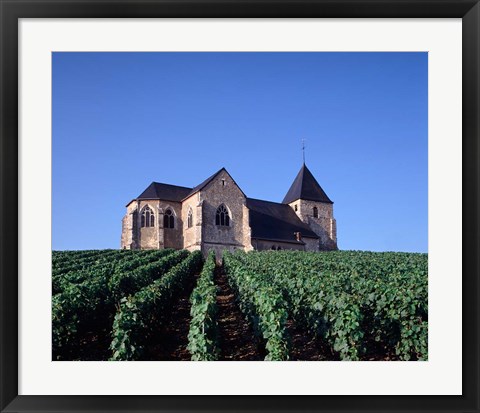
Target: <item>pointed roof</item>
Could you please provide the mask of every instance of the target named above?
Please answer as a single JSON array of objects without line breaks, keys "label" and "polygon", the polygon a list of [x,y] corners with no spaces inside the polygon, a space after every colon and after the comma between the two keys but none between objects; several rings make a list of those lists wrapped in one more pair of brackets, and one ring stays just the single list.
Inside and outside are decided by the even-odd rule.
[{"label": "pointed roof", "polygon": [[190,188],[156,182],[152,182],[137,198],[138,200],[145,199],[159,199],[171,201],[179,202],[193,189]]},{"label": "pointed roof", "polygon": [[222,168],[198,185],[193,188],[161,183],[153,182],[136,198],[133,200],[154,200],[159,199],[168,201],[181,202],[199,191],[201,191],[223,171],[229,175],[232,180],[242,193],[246,198],[246,196],[238,185],[225,168],[223,166]]},{"label": "pointed roof", "polygon": [[304,163],[301,168],[290,188],[282,202],[287,204],[299,199],[314,201],[333,204],[333,203],[328,197]]},{"label": "pointed roof", "polygon": [[212,175],[198,185],[193,188],[189,193],[184,196],[184,199],[189,197],[197,192],[201,190],[205,187],[218,175],[223,171],[225,170],[226,171],[224,167],[222,167],[222,168]]},{"label": "pointed roof", "polygon": [[226,167],[223,167],[215,173],[204,181],[198,185],[193,188],[188,194],[184,196],[183,200],[202,190],[211,182],[223,171],[230,176],[230,177],[235,184],[240,190],[244,196],[246,196],[245,195],[241,189],[225,168]]}]

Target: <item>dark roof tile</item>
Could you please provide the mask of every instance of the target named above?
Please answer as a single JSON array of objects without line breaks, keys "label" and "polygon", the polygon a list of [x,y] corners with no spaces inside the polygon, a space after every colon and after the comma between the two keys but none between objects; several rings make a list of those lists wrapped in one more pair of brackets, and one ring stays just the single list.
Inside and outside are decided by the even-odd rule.
[{"label": "dark roof tile", "polygon": [[142,193],[137,199],[159,199],[171,201],[179,202],[193,189],[174,185],[152,182]]},{"label": "dark roof tile", "polygon": [[206,187],[218,174],[224,170],[225,170],[225,168],[221,168],[221,169],[208,178],[198,185],[193,188],[188,194],[183,197],[186,198],[187,198]]},{"label": "dark roof tile", "polygon": [[191,196],[197,192],[202,190],[212,181],[223,171],[225,171],[227,175],[229,175],[232,180],[242,193],[246,198],[246,196],[242,190],[228,172],[223,166],[221,169],[201,183],[192,189],[191,192],[186,195],[183,199],[185,199]]},{"label": "dark roof tile", "polygon": [[298,199],[301,199],[333,204],[316,180],[304,163],[282,202],[286,204],[290,203]]},{"label": "dark roof tile", "polygon": [[251,233],[252,238],[258,238],[276,240],[283,240],[289,242],[297,242],[294,232],[300,232],[302,236],[314,238],[319,238],[308,226],[301,221],[289,205],[249,198],[247,198],[247,206],[249,210]]}]

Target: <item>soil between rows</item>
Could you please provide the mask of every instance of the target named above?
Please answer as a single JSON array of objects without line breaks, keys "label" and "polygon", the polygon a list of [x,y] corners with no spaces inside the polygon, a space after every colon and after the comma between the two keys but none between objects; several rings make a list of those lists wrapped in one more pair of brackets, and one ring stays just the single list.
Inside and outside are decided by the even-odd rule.
[{"label": "soil between rows", "polygon": [[218,287],[217,300],[220,355],[220,360],[227,361],[253,361],[264,360],[266,353],[264,347],[255,336],[251,325],[247,322],[236,301],[234,292],[229,285],[225,274],[222,267],[217,266],[215,270],[215,282]]},{"label": "soil between rows", "polygon": [[307,330],[296,324],[293,320],[289,319],[286,324],[287,336],[288,334],[290,345],[290,360],[295,361],[328,361],[339,360],[338,355],[334,353],[328,343],[325,342],[322,338],[316,337]]},{"label": "soil between rows", "polygon": [[142,360],[157,361],[187,361],[191,359],[191,355],[187,349],[188,343],[188,336],[191,316],[190,311],[191,307],[190,296],[196,284],[199,275],[196,275],[191,277],[180,293],[174,299],[168,311],[156,318],[157,323],[153,328],[154,333],[149,337]]}]

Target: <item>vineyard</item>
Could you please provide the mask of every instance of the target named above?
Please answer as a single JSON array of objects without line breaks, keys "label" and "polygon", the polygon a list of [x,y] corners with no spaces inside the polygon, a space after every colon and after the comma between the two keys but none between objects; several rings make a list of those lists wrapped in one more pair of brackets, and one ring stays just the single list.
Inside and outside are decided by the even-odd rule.
[{"label": "vineyard", "polygon": [[201,252],[167,250],[119,250],[54,251],[52,261],[52,360],[374,360],[428,360],[428,258],[426,254],[345,251],[323,252],[277,251],[224,253],[222,264],[216,263],[213,253],[204,259]]}]

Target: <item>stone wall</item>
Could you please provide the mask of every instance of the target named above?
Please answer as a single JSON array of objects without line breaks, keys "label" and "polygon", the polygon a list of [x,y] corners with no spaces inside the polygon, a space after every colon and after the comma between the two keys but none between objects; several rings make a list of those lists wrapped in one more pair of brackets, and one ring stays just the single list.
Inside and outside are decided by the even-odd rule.
[{"label": "stone wall", "polygon": [[[184,225],[183,236],[183,248],[192,251],[201,249],[202,233],[202,204],[200,201],[200,194],[199,192],[184,200],[182,204],[182,220]],[[188,228],[188,215],[189,211],[192,211],[193,222],[191,228]]]},{"label": "stone wall", "polygon": [[122,224],[121,245],[121,249],[134,249],[133,240],[133,213],[127,213],[122,219]]},{"label": "stone wall", "polygon": [[[182,203],[180,202],[163,201],[159,201],[159,225],[160,232],[163,232],[163,248],[183,249],[183,232]],[[164,214],[167,209],[171,209],[174,214],[174,228],[164,228],[163,224],[164,218]]]},{"label": "stone wall", "polygon": [[[168,248],[183,249],[183,233],[182,204],[179,202],[173,202],[154,200],[139,200],[133,201],[127,205],[127,212],[122,221],[122,225],[121,248],[130,249],[159,249]],[[141,227],[141,212],[147,204],[153,212],[155,217],[154,226],[150,227]],[[169,207],[174,213],[174,228],[163,229],[164,211]]]},{"label": "stone wall", "polygon": [[[304,223],[308,224],[313,231],[320,237],[320,250],[337,250],[337,240],[336,221],[333,216],[333,204],[304,200],[298,200],[289,204]],[[318,212],[318,217],[314,218],[313,208],[317,206]],[[295,207],[298,209],[295,211]]]},{"label": "stone wall", "polygon": [[125,215],[122,219],[121,249],[136,249],[138,236],[137,231],[137,201],[131,201],[127,206],[127,210]]},{"label": "stone wall", "polygon": [[[223,249],[227,249],[231,251],[238,249],[251,249],[250,237],[245,235],[245,226],[248,226],[248,216],[246,213],[246,200],[244,195],[227,172],[223,170],[216,178],[200,191],[200,201],[202,205],[202,217],[203,229],[201,237],[202,239],[202,250],[205,255],[210,249],[214,249],[218,253]],[[230,226],[219,226],[215,224],[216,211],[221,204],[225,205],[229,212],[230,220]]]},{"label": "stone wall", "polygon": [[259,251],[272,250],[276,250],[280,247],[281,250],[305,250],[305,245],[300,243],[291,243],[280,241],[269,240],[257,239],[252,239],[252,243],[253,249]]},{"label": "stone wall", "polygon": [[305,251],[318,251],[321,249],[320,246],[320,240],[318,239],[306,237],[303,237],[302,240],[305,244]]},{"label": "stone wall", "polygon": [[[159,249],[159,230],[158,230],[160,221],[158,211],[158,200],[142,200],[138,201],[137,210],[137,233],[138,235],[137,248],[142,249]],[[146,205],[152,210],[155,215],[155,225],[152,227],[141,227],[141,212]]]},{"label": "stone wall", "polygon": [[243,240],[244,250],[248,252],[253,250],[253,248],[251,236],[251,230],[249,216],[249,210],[245,204],[243,207],[243,220],[242,224]]}]

